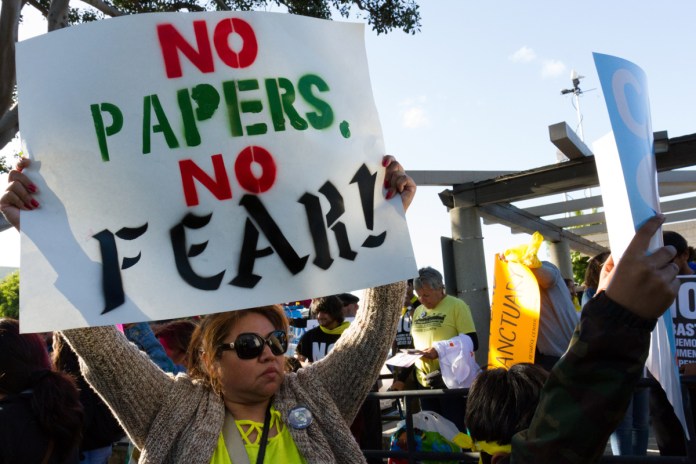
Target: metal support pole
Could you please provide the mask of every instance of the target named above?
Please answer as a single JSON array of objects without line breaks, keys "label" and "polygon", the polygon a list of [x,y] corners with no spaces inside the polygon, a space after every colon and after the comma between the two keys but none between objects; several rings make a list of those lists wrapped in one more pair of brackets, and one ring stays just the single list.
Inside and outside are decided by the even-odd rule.
[{"label": "metal support pole", "polygon": [[573,274],[572,263],[570,253],[570,248],[568,242],[564,241],[557,242],[549,242],[549,260],[558,267],[563,278],[573,279]]},{"label": "metal support pole", "polygon": [[453,248],[454,240],[448,237],[441,237],[441,251],[443,263],[443,274],[445,285],[445,290],[448,295],[457,295],[457,287],[456,272],[454,260],[454,253]]},{"label": "metal support pole", "polygon": [[[471,309],[476,329],[479,345],[475,358],[478,364],[483,365],[487,364],[490,317],[490,307],[481,222],[477,207],[454,207],[450,212],[452,235],[452,250],[456,280],[456,296],[466,302]],[[448,288],[452,287],[451,283]]]}]

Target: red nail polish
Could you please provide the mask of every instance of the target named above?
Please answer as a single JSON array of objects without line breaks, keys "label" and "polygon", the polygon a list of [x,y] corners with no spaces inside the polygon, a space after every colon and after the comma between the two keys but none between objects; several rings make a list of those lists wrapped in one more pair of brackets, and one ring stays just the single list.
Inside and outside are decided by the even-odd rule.
[{"label": "red nail polish", "polygon": [[33,184],[29,184],[27,187],[27,188],[30,192],[35,193],[37,191],[37,187]]},{"label": "red nail polish", "polygon": [[384,184],[384,188],[388,188],[387,189],[390,187],[390,183],[389,181],[385,179]]},{"label": "red nail polish", "polygon": [[31,200],[31,205],[36,208],[38,208],[40,206],[38,202],[34,199]]},{"label": "red nail polish", "polygon": [[389,166],[388,165],[388,160],[385,158],[383,158],[382,163],[383,167]]},{"label": "red nail polish", "polygon": [[387,200],[391,199],[394,195],[394,192],[390,190],[390,191],[387,192],[386,197]]}]

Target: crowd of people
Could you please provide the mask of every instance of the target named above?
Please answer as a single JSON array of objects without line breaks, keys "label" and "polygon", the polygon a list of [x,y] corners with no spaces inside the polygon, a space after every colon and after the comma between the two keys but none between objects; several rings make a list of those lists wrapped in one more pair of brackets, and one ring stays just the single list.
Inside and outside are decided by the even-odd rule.
[{"label": "crowd of people", "polygon": [[[377,390],[379,374],[391,350],[411,349],[420,356],[412,366],[395,370],[392,390],[425,390],[470,387],[468,396],[424,396],[417,407],[439,413],[469,435],[471,449],[480,452],[482,463],[526,462],[583,463],[598,461],[613,431],[619,448],[626,446],[621,431],[636,428],[623,419],[638,405],[635,386],[643,374],[651,330],[678,293],[682,251],[672,243],[648,254],[646,246],[665,220],[658,214],[641,226],[618,265],[611,256],[597,257],[598,266],[587,267],[593,293],[578,312],[559,270],[549,262],[534,270],[541,292],[541,315],[535,364],[518,364],[509,369],[481,369],[473,361],[479,342],[470,309],[464,301],[446,294],[442,275],[432,267],[421,268],[413,279],[366,290],[362,301],[352,294],[318,297],[310,304],[319,326],[306,331],[289,358],[289,320],[280,304],[152,325],[145,323],[63,330],[52,335],[52,360],[46,340],[37,334],[20,334],[17,320],[0,319],[0,463],[108,463],[112,443],[126,434],[140,462],[231,463],[366,463],[362,449],[381,449],[381,419],[378,401],[366,401],[368,392]],[[30,162],[23,159],[10,174],[8,187],[0,201],[0,208],[10,223],[19,228],[19,212],[35,209],[41,194],[22,171]],[[393,156],[383,158],[386,198],[400,195],[405,211],[415,196],[416,185]]]}]

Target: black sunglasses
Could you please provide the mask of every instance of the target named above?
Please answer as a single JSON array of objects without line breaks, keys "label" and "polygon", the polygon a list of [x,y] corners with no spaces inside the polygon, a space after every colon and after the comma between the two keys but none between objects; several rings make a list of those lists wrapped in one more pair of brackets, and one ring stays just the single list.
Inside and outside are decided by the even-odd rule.
[{"label": "black sunglasses", "polygon": [[231,350],[235,351],[240,359],[251,359],[259,357],[267,344],[269,346],[273,354],[277,356],[286,353],[288,346],[287,333],[282,330],[275,330],[265,339],[259,335],[254,333],[243,333],[237,336],[234,342],[222,344],[218,348],[218,352]]}]

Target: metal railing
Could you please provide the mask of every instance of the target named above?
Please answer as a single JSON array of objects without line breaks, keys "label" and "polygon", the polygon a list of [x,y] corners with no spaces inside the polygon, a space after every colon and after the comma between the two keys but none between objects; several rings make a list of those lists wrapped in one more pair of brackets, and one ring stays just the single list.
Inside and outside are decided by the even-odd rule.
[{"label": "metal railing", "polygon": [[[468,389],[454,389],[452,390],[418,390],[370,393],[367,397],[379,400],[396,400],[403,399],[403,418],[406,427],[407,451],[375,450],[362,450],[366,458],[395,458],[407,460],[408,464],[415,464],[421,460],[438,461],[449,461],[456,460],[462,463],[478,463],[478,453],[472,452],[454,452],[450,453],[438,452],[416,451],[416,444],[412,414],[409,404],[411,398],[431,397],[464,396],[468,395]],[[689,387],[696,388],[696,376],[682,377],[682,394],[686,416],[687,428],[689,432],[690,440],[686,442],[686,456],[615,456],[605,455],[600,459],[600,463],[671,464],[689,464],[696,463],[696,431],[691,414],[691,396],[689,392]],[[643,379],[638,383],[637,388],[659,388],[658,382],[651,379]],[[394,417],[385,417],[382,421],[393,421]]]}]

